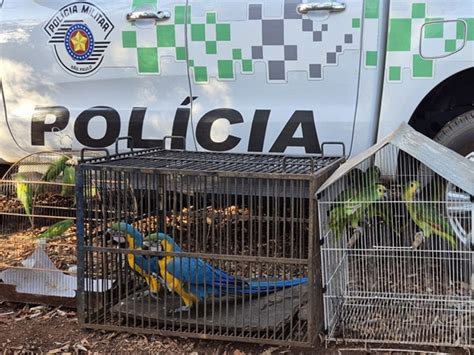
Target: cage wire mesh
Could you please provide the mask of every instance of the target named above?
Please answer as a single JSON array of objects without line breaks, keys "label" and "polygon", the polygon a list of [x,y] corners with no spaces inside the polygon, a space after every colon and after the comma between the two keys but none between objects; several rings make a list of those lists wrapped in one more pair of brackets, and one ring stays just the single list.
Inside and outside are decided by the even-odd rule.
[{"label": "cage wire mesh", "polygon": [[0,234],[8,234],[26,230],[35,226],[47,226],[64,219],[75,219],[75,181],[74,170],[77,160],[72,152],[42,152],[29,155],[19,161],[10,168],[0,182],[0,215],[1,221]]},{"label": "cage wire mesh", "polygon": [[[473,230],[474,210],[472,196],[462,188],[438,175],[425,164],[394,145],[387,144],[336,179],[325,185],[319,195],[319,212],[322,252],[325,323],[328,340],[343,339],[347,341],[448,346],[473,346],[474,334]],[[436,159],[446,159],[441,153]]]},{"label": "cage wire mesh", "polygon": [[[75,228],[76,209],[75,190],[75,170],[80,152],[70,150],[65,151],[40,152],[26,156],[11,167],[0,181],[0,287],[2,287],[2,298],[12,297],[16,300],[32,300],[32,298],[23,298],[15,294],[74,298],[77,280],[76,271],[77,266]],[[86,156],[98,156],[93,152],[88,152]]]},{"label": "cage wire mesh", "polygon": [[[318,245],[314,237],[317,232],[316,202],[312,198],[317,189],[340,162],[340,158],[315,156],[302,159],[271,155],[249,155],[158,150],[150,150],[138,153],[132,153],[81,163],[78,202],[79,271],[79,311],[81,324],[90,328],[125,330],[181,336],[281,344],[312,344],[319,330],[322,310],[320,286],[320,265]],[[87,291],[94,280],[108,280],[114,286],[99,295]],[[87,191],[92,187],[111,190],[106,199],[96,200],[88,198]],[[136,204],[130,202],[134,197]]]}]

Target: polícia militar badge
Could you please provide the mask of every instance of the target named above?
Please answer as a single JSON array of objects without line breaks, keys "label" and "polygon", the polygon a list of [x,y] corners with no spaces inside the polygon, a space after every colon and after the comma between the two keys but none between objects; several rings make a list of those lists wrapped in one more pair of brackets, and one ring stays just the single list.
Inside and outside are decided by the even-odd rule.
[{"label": "pol\u00edcia militar badge", "polygon": [[93,73],[100,65],[102,62],[108,46],[111,43],[107,39],[113,30],[114,26],[102,10],[95,5],[88,2],[79,1],[63,6],[46,24],[43,29],[49,37],[49,42],[52,46],[57,59],[61,66],[70,73],[78,75],[85,75]]}]

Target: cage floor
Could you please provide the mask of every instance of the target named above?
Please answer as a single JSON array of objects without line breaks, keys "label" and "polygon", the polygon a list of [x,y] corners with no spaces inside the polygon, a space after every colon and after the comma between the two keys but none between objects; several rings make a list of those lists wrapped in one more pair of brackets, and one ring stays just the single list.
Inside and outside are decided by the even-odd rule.
[{"label": "cage floor", "polygon": [[[154,298],[148,295],[141,295],[124,299],[113,307],[113,312],[119,316],[139,321],[143,324],[162,324],[166,327],[166,323],[181,326],[191,326],[197,328],[205,327],[211,329],[231,328],[237,331],[259,331],[271,329],[280,329],[292,323],[294,318],[307,302],[307,287],[292,287],[282,291],[263,296],[246,297],[238,299],[232,297],[220,298],[195,305],[191,310],[182,312],[176,310],[183,305],[179,297],[170,293],[160,294],[158,298]],[[299,318],[303,320],[307,316],[302,314]]]},{"label": "cage floor", "polygon": [[456,302],[433,300],[404,300],[368,298],[356,298],[346,297],[341,307],[337,323],[329,334],[329,340],[343,339],[347,341],[363,342],[412,344],[446,346],[473,346],[474,332],[474,305],[472,301]]}]

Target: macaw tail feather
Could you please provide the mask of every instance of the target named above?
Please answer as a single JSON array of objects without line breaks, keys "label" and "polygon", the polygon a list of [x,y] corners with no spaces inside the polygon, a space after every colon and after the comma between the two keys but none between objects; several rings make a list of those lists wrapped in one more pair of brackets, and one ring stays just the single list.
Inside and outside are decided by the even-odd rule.
[{"label": "macaw tail feather", "polygon": [[285,288],[292,287],[308,283],[308,278],[304,277],[299,279],[287,280],[265,281],[264,280],[258,281],[251,281],[247,282],[246,286],[239,291],[244,294],[261,294],[277,292]]}]

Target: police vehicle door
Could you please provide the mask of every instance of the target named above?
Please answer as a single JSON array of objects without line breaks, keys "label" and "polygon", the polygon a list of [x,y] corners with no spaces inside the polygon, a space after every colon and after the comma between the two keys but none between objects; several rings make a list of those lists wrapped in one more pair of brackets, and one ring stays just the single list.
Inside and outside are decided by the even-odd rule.
[{"label": "police vehicle door", "polygon": [[348,147],[351,143],[358,88],[360,47],[360,24],[363,8],[363,0],[353,0],[349,2],[314,2],[305,4],[305,0],[234,0],[230,1],[212,0],[189,0],[190,24],[188,33],[189,49],[189,68],[192,74],[193,108],[193,116],[199,148],[217,151],[238,151],[288,153],[320,153],[320,143],[327,141],[343,141]]},{"label": "police vehicle door", "polygon": [[118,136],[132,136],[136,147],[142,148],[159,145],[163,136],[172,133],[174,122],[178,121],[178,134],[180,120],[175,120],[176,109],[189,95],[186,62],[180,59],[184,45],[184,25],[174,25],[180,21],[174,14],[174,5],[179,0],[161,0],[157,6],[156,1],[136,0],[97,0],[93,1],[57,0],[6,0],[1,11],[2,40],[0,46],[2,60],[0,67],[10,130],[18,144],[26,151],[53,149],[71,146],[106,147],[112,145]]}]

